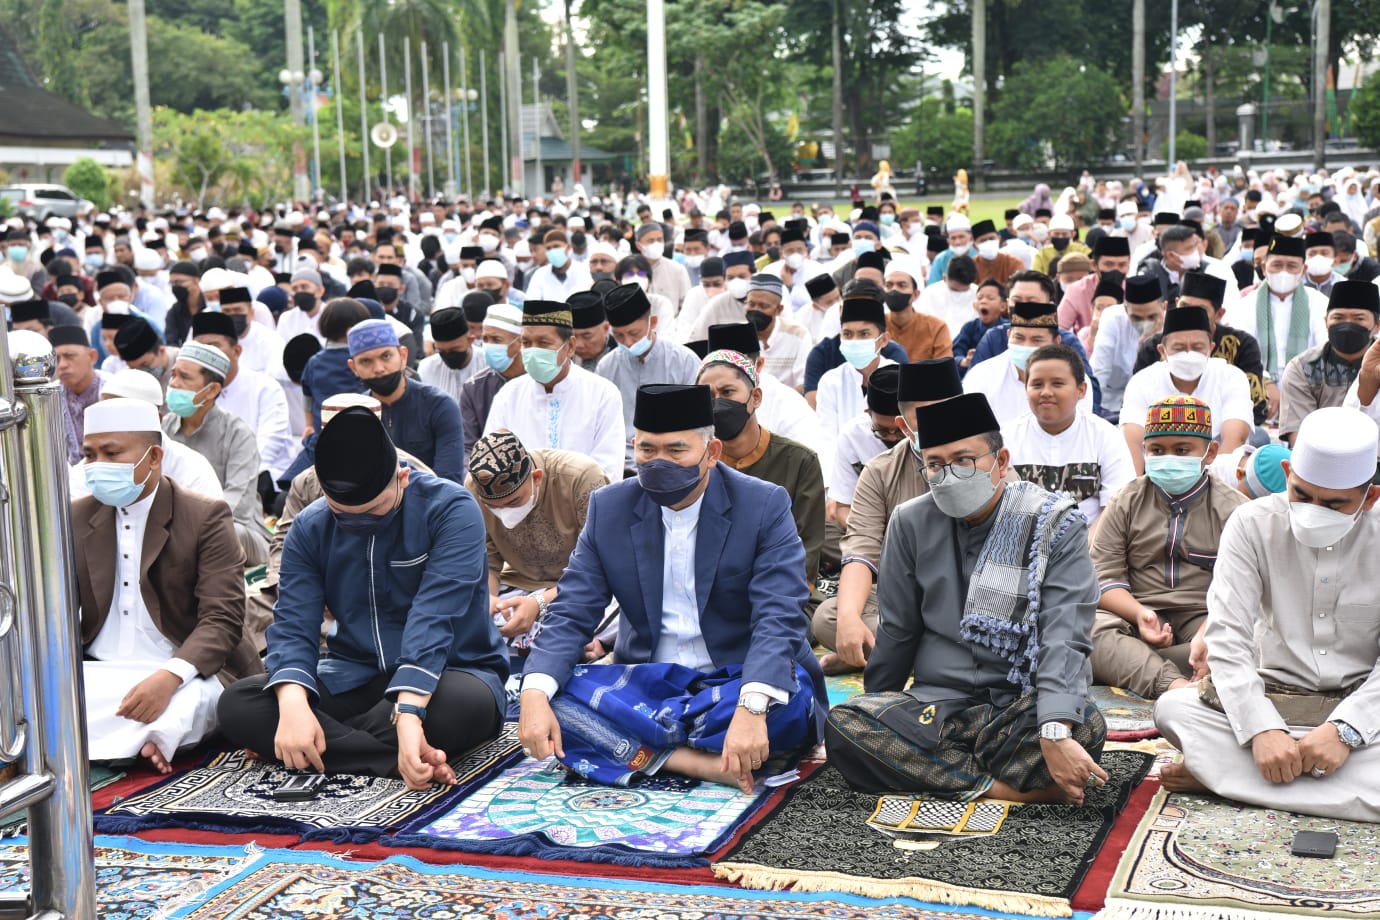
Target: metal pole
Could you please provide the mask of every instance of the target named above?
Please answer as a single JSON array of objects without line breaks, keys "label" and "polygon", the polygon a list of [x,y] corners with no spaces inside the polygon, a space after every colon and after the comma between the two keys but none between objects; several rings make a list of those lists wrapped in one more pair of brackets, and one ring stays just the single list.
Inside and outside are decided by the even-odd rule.
[{"label": "metal pole", "polygon": [[24,765],[33,776],[50,775],[55,782],[51,795],[29,806],[29,854],[32,870],[32,905],[40,917],[50,910],[66,920],[96,920],[92,825],[79,625],[74,578],[74,555],[64,443],[61,386],[56,379],[53,349],[35,332],[11,332],[7,345],[15,350],[15,377],[12,382],[8,348],[0,348],[0,400],[22,403],[28,421],[3,437],[7,517],[16,552],[15,589],[29,645],[25,673],[35,731],[30,737]]},{"label": "metal pole", "polygon": [[341,75],[338,34],[334,29],[331,36],[334,76],[334,91],[333,95],[337,119],[337,128],[339,152],[339,165],[341,196],[340,200],[343,203],[349,200],[346,166],[343,109],[343,85]]},{"label": "metal pole", "polygon": [[669,155],[665,31],[665,0],[647,0],[648,111],[649,193],[654,202],[665,202],[669,197]]},{"label": "metal pole", "polygon": [[1313,100],[1314,108],[1313,169],[1320,169],[1326,164],[1326,142],[1328,134],[1327,101],[1326,93],[1328,54],[1330,46],[1331,0],[1317,0],[1316,11],[1316,35],[1315,39]]},{"label": "metal pole", "polygon": [[971,33],[973,49],[973,168],[970,184],[975,191],[985,189],[985,178],[983,174],[983,165],[985,157],[985,93],[986,89],[985,74],[986,0],[974,0],[971,25]]},{"label": "metal pole", "polygon": [[452,107],[454,98],[450,70],[450,54],[448,41],[443,41],[443,79],[444,83],[446,142],[447,156],[447,196],[452,197],[456,195],[457,191],[455,176],[455,157]]},{"label": "metal pole", "polygon": [[[302,84],[295,81],[297,77],[304,74],[301,5],[300,0],[285,0],[285,31],[287,66],[289,81],[285,81],[288,92],[291,116],[294,126],[301,128],[305,126],[305,114],[302,95]],[[311,194],[305,152],[299,139],[295,140],[293,147],[293,198],[299,201],[305,201]]]},{"label": "metal pole", "polygon": [[832,32],[832,62],[833,66],[832,89],[832,131],[834,150],[835,196],[842,198],[843,165],[842,71],[841,0],[834,0],[831,4]]},{"label": "metal pole", "polygon": [[498,58],[500,101],[500,116],[501,158],[503,174],[501,176],[500,187],[505,197],[511,177],[509,153],[509,141],[507,91],[508,81],[507,77],[506,52],[500,52]]},{"label": "metal pole", "polygon": [[419,48],[422,80],[422,108],[425,114],[423,127],[425,142],[426,165],[428,188],[428,196],[434,199],[436,194],[434,179],[434,156],[432,140],[432,125],[433,121],[431,100],[429,86],[429,60],[427,44],[425,40],[421,40]]},{"label": "metal pole", "polygon": [[1275,5],[1272,1],[1267,8],[1267,27],[1265,41],[1265,59],[1263,81],[1263,97],[1260,138],[1262,152],[1268,152],[1268,125],[1270,86],[1271,43],[1272,27],[1274,19]]},{"label": "metal pole", "polygon": [[148,77],[148,60],[145,7],[144,0],[129,0],[128,11],[130,26],[132,73],[136,112],[137,138],[137,168],[140,179],[140,200],[143,208],[150,209],[155,205],[154,173],[153,166],[151,108]]},{"label": "metal pole", "polygon": [[361,123],[361,144],[363,155],[363,202],[366,206],[371,197],[371,187],[372,183],[370,149],[370,127],[368,123],[367,108],[365,57],[362,28],[357,34],[357,42]]},{"label": "metal pole", "polygon": [[1133,152],[1137,175],[1140,172],[1145,154],[1145,0],[1133,0],[1133,33],[1132,56],[1133,100]]},{"label": "metal pole", "polygon": [[[389,101],[387,88],[386,51],[384,35],[380,33],[378,37],[379,41],[381,91],[380,96],[384,122],[389,123]],[[391,145],[385,148],[386,168],[383,193],[381,197],[385,199],[392,196],[393,188],[393,178],[391,164]]]},{"label": "metal pole", "polygon": [[573,36],[571,0],[565,0],[565,30],[567,77],[567,88],[571,157],[571,183],[570,193],[574,195],[574,185],[582,180],[579,107],[576,67],[576,54]]},{"label": "metal pole", "polygon": [[412,89],[411,52],[410,54],[411,38],[404,40],[404,83],[408,118],[406,128],[408,174],[408,200],[412,201],[417,193],[417,179],[415,165],[416,153],[414,135],[414,126],[417,116]]},{"label": "metal pole", "polygon": [[486,49],[480,49],[481,115],[482,147],[484,166],[484,179],[482,184],[483,196],[487,200],[490,196],[491,169],[489,147],[488,108],[487,82]]},{"label": "metal pole", "polygon": [[314,42],[314,28],[309,25],[307,30],[309,67],[306,72],[307,102],[307,113],[313,127],[313,157],[314,173],[312,177],[313,187],[313,199],[324,200],[324,184],[321,172],[320,139],[320,132],[317,108],[318,82],[315,77],[320,73],[316,65],[316,52]]},{"label": "metal pole", "polygon": [[533,63],[533,98],[534,126],[533,143],[536,174],[536,188],[532,190],[532,194],[539,196],[545,195],[547,187],[544,172],[541,148],[541,141],[543,117],[539,85],[540,74],[538,61],[534,56]]},{"label": "metal pole", "polygon": [[465,195],[469,200],[473,201],[470,136],[468,113],[470,102],[471,86],[469,82],[466,55],[463,45],[460,49],[461,86],[460,94],[462,125],[463,130],[464,184]]},{"label": "metal pole", "polygon": [[1176,106],[1177,84],[1178,0],[1171,0],[1171,66],[1169,86],[1169,120],[1168,153],[1166,167],[1166,174],[1173,173],[1177,161],[1176,143],[1177,139],[1177,110]]},{"label": "metal pole", "polygon": [[528,197],[525,187],[521,106],[522,102],[520,53],[516,11],[517,0],[505,0],[505,24],[504,39],[506,74],[508,83],[507,94],[509,146],[508,174],[511,185],[511,194],[518,198]]}]

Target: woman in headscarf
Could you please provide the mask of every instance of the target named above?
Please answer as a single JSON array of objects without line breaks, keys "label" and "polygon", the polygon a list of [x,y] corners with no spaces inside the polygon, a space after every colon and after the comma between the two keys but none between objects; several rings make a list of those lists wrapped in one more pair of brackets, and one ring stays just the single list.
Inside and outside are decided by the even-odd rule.
[{"label": "woman in headscarf", "polygon": [[1335,198],[1343,213],[1348,217],[1358,226],[1362,226],[1365,222],[1367,208],[1365,199],[1361,192],[1360,179],[1354,175],[1350,175],[1346,179],[1339,183],[1339,193]]},{"label": "woman in headscarf", "polygon": [[1034,188],[1034,192],[1017,207],[1019,211],[1034,218],[1038,209],[1048,209],[1053,210],[1054,204],[1050,194],[1050,187],[1044,183],[1039,183]]}]

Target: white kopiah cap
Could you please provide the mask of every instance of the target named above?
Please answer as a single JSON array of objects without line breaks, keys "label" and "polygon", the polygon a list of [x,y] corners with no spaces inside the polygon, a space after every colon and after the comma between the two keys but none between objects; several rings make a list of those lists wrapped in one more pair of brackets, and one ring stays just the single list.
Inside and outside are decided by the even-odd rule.
[{"label": "white kopiah cap", "polygon": [[1319,409],[1307,415],[1300,425],[1290,460],[1290,468],[1299,477],[1312,485],[1327,489],[1351,489],[1370,482],[1375,475],[1380,435],[1376,422],[1360,410],[1338,406]]},{"label": "white kopiah cap", "polygon": [[161,432],[157,408],[147,402],[129,398],[115,398],[96,402],[84,410],[84,434],[88,435],[118,432]]},{"label": "white kopiah cap", "polygon": [[144,402],[156,407],[164,405],[164,394],[160,381],[144,370],[133,368],[125,368],[112,375],[103,385],[101,391],[102,399],[126,397]]}]

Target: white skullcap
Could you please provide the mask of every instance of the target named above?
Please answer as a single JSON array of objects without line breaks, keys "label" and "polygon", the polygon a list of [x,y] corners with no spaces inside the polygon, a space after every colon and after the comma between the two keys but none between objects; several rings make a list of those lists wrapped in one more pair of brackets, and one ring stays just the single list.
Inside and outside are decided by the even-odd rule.
[{"label": "white skullcap", "polygon": [[1070,215],[1064,214],[1054,216],[1050,221],[1049,226],[1050,231],[1059,230],[1072,231],[1075,229],[1073,220]]},{"label": "white skullcap", "polygon": [[329,397],[323,402],[321,412],[323,426],[336,416],[340,412],[352,407],[360,406],[368,409],[376,415],[381,415],[382,403],[371,395],[345,392],[337,394]]},{"label": "white skullcap", "polygon": [[156,271],[162,268],[162,261],[156,251],[148,248],[142,248],[135,252],[133,260],[134,268],[138,271]]},{"label": "white skullcap", "polygon": [[6,269],[0,269],[0,303],[17,303],[34,299],[34,293],[30,283],[25,277]]},{"label": "white skullcap", "polygon": [[1375,421],[1358,409],[1335,406],[1315,410],[1304,418],[1297,433],[1290,461],[1291,470],[1308,483],[1326,489],[1351,489],[1371,481],[1375,475],[1377,456],[1380,451],[1380,430]]},{"label": "white skullcap", "polygon": [[503,263],[496,259],[486,259],[477,265],[475,273],[476,280],[483,278],[493,278],[508,281],[509,277],[507,270]]},{"label": "white skullcap", "polygon": [[299,228],[305,223],[305,218],[302,212],[298,211],[292,211],[286,216],[285,221],[291,226]]},{"label": "white skullcap", "polygon": [[158,380],[146,371],[134,368],[124,368],[114,374],[103,383],[101,390],[101,400],[123,397],[144,402],[156,407],[164,405],[164,392]]},{"label": "white skullcap", "polygon": [[884,278],[888,278],[898,274],[903,274],[911,278],[917,286],[923,285],[924,274],[910,257],[900,257],[891,259],[887,264],[884,274]]},{"label": "white skullcap", "polygon": [[213,292],[232,287],[249,287],[249,279],[247,275],[218,267],[211,267],[201,277],[199,283],[202,292]]},{"label": "white skullcap", "polygon": [[1034,223],[1033,218],[1029,215],[1023,213],[1014,218],[1012,223],[1013,229],[1017,229],[1030,226]]},{"label": "white skullcap", "polygon": [[446,219],[441,224],[442,231],[448,231],[459,232],[461,228],[458,222],[453,219]]},{"label": "white skullcap", "polygon": [[606,241],[600,240],[589,245],[587,252],[587,257],[592,258],[597,255],[604,255],[617,261],[619,257],[618,251],[612,245]]},{"label": "white skullcap", "polygon": [[142,400],[127,398],[117,398],[95,402],[86,408],[84,414],[84,435],[132,432],[161,432],[158,409],[154,406]]},{"label": "white skullcap", "polygon": [[1119,216],[1135,215],[1138,211],[1138,207],[1135,201],[1131,200],[1127,200],[1121,202],[1118,206],[1116,212]]},{"label": "white skullcap", "polygon": [[519,240],[513,247],[513,255],[519,259],[530,257],[531,253],[529,241],[525,238]]},{"label": "white skullcap", "polygon": [[427,211],[423,211],[418,215],[419,225],[435,225],[435,217],[433,212]]},{"label": "white skullcap", "polygon": [[489,306],[482,325],[488,326],[517,335],[521,334],[523,310],[508,303],[500,303]]},{"label": "white skullcap", "polygon": [[576,216],[568,218],[568,229],[572,230],[579,229],[583,230],[586,226],[583,218]]},{"label": "white skullcap", "polygon": [[206,213],[206,220],[213,222],[223,222],[226,218],[226,213],[219,207],[212,206]]},{"label": "white skullcap", "polygon": [[967,217],[960,213],[955,213],[949,215],[945,223],[945,233],[957,230],[971,230],[971,223]]}]

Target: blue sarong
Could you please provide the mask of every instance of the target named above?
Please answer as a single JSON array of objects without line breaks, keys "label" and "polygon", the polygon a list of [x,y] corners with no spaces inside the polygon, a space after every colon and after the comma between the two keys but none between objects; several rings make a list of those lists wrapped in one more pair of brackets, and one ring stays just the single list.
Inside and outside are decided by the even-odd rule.
[{"label": "blue sarong", "polygon": [[[590,780],[612,785],[626,785],[637,773],[653,775],[676,749],[687,747],[719,754],[723,748],[725,734],[737,709],[742,668],[737,664],[706,673],[678,664],[641,664],[633,665],[584,665],[576,667],[569,682],[551,701],[560,724],[565,766]],[[773,705],[766,716],[771,755],[793,753],[814,739],[812,681],[804,667],[796,665],[796,690],[785,705]]]}]

